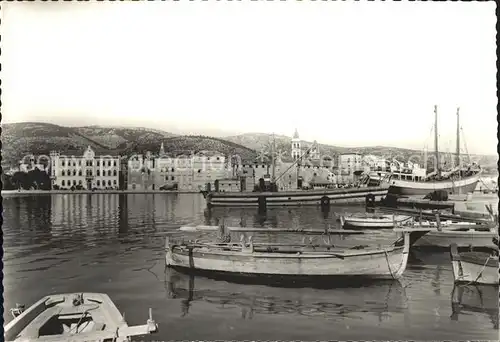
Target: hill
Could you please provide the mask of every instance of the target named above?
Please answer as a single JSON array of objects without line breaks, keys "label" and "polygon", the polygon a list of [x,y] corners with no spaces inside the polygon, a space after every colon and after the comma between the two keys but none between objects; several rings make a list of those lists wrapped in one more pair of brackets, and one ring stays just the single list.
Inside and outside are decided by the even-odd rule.
[{"label": "hill", "polygon": [[[319,148],[322,156],[329,156],[334,158],[340,154],[347,153],[358,153],[362,155],[366,155],[370,154],[384,157],[387,159],[395,158],[400,161],[415,160],[424,154],[422,151],[413,149],[383,146],[355,147],[344,147],[329,145],[318,143]],[[269,150],[273,135],[264,133],[246,133],[244,134],[225,137],[224,139],[253,149],[257,151],[265,150]],[[483,155],[471,154],[470,156],[472,161],[475,161],[486,168],[493,169],[497,169],[498,156],[492,155]],[[285,155],[290,155],[291,145],[291,137],[282,135],[274,135],[277,150],[285,151]],[[314,143],[307,141],[301,141],[301,145],[304,150],[310,147]],[[440,158],[449,159],[449,154],[442,152]],[[428,151],[429,158],[432,158],[432,151]]]},{"label": "hill", "polygon": [[221,139],[203,136],[178,136],[171,133],[158,130],[143,128],[127,128],[94,126],[78,127],[67,127],[45,123],[28,122],[22,123],[2,124],[2,167],[15,167],[23,157],[30,154],[39,155],[47,155],[52,151],[59,151],[63,154],[81,154],[87,146],[91,146],[98,154],[127,155],[149,151],[157,154],[163,141],[166,153],[175,154],[197,152],[203,150],[215,150],[225,154],[232,154],[237,153],[246,158],[255,158],[255,151],[246,147]]}]

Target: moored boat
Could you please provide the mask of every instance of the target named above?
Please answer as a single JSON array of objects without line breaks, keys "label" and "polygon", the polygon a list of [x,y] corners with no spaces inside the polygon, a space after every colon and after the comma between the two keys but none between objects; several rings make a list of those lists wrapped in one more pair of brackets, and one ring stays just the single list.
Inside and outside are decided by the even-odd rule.
[{"label": "moored boat", "polygon": [[[435,115],[434,131],[435,139],[435,156],[436,162],[434,172],[427,174],[426,168],[421,168],[416,164],[409,163],[408,168],[398,164],[398,170],[391,173],[391,176],[382,182],[388,181],[390,185],[389,194],[393,194],[407,196],[425,196],[436,191],[442,191],[447,194],[466,194],[474,191],[481,177],[482,171],[479,165],[473,164],[467,166],[461,164],[460,153],[460,135],[459,112],[457,109],[457,136],[456,167],[446,171],[441,169],[440,154],[438,147],[438,122],[437,105],[434,109]],[[423,164],[426,165],[426,160]]]},{"label": "moored boat", "polygon": [[[253,243],[251,236],[247,242],[242,234],[240,243],[221,243],[175,242],[166,237],[166,265],[169,267],[218,273],[226,273],[250,276],[310,277],[329,277],[345,276],[378,279],[396,279],[400,277],[406,268],[410,246],[410,230],[403,230],[403,236],[391,245],[384,248],[341,248],[328,244],[316,246],[312,248],[302,244],[292,244],[280,245],[265,243]],[[426,229],[416,233],[421,235],[426,234]]]},{"label": "moored boat", "polygon": [[146,335],[157,331],[158,327],[152,317],[150,308],[150,316],[145,325],[135,326],[129,326],[107,294],[100,293],[78,293],[74,294],[58,294],[45,296],[27,309],[20,305],[10,311],[15,318],[4,327],[4,341],[59,341],[63,342],[74,341],[130,341],[130,336]]},{"label": "moored boat", "polygon": [[[427,247],[448,248],[452,244],[456,244],[460,248],[479,248],[483,249],[496,247],[493,241],[494,236],[499,236],[496,227],[485,227],[478,225],[472,226],[470,223],[464,224],[459,223],[455,225],[451,224],[448,226],[443,226],[448,229],[440,229],[433,230],[414,243],[413,247]],[[431,225],[427,225],[427,227],[434,227]]]},{"label": "moored boat", "polygon": [[498,285],[499,283],[499,267],[498,246],[496,246],[496,251],[494,250],[490,253],[472,251],[474,252],[458,252],[457,244],[451,244],[450,249],[450,253],[455,283],[487,284]]},{"label": "moored boat", "polygon": [[202,192],[206,200],[207,206],[212,207],[223,206],[246,207],[257,207],[268,206],[272,207],[287,206],[328,206],[332,204],[341,204],[357,202],[374,201],[380,200],[387,195],[389,187],[386,183],[380,186],[370,187],[340,188],[332,189],[313,190],[279,191],[274,192],[270,191],[260,192]]},{"label": "moored boat", "polygon": [[344,217],[344,222],[346,226],[358,227],[369,228],[392,228],[396,224],[400,224],[412,218],[411,216],[401,215],[386,215],[369,214],[362,216],[348,216]]}]

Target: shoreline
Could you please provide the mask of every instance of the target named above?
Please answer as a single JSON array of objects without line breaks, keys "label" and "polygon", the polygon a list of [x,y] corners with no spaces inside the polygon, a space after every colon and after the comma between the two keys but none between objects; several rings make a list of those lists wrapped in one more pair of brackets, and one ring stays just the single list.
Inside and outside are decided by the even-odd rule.
[{"label": "shoreline", "polygon": [[69,195],[90,194],[198,194],[202,195],[199,191],[175,190],[176,191],[156,190],[94,190],[96,191],[88,190],[73,190],[75,191],[67,190],[20,190],[22,191],[14,190],[2,190],[1,195],[5,197],[31,196],[36,195],[42,195],[65,194]]}]

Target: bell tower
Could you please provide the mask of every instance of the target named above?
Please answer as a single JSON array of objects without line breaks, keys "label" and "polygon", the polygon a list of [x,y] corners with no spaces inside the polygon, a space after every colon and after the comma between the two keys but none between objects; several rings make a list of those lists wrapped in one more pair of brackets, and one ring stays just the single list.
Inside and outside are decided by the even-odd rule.
[{"label": "bell tower", "polygon": [[301,143],[297,129],[296,128],[293,137],[291,141],[292,146],[291,147],[291,154],[293,159],[296,160],[300,158],[301,154]]}]

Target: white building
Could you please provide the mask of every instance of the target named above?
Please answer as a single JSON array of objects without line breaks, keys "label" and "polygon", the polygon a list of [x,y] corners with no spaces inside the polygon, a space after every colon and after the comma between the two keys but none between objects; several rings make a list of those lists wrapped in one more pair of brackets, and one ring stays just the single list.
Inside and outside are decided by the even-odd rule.
[{"label": "white building", "polygon": [[52,185],[60,188],[69,189],[73,186],[79,186],[85,189],[119,189],[120,156],[96,156],[94,152],[89,145],[82,156],[68,155],[62,155],[58,152],[50,152],[51,164],[50,175],[53,181]]}]

